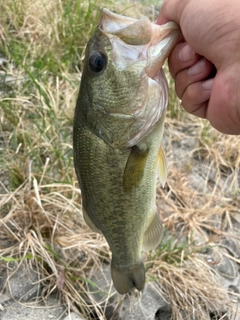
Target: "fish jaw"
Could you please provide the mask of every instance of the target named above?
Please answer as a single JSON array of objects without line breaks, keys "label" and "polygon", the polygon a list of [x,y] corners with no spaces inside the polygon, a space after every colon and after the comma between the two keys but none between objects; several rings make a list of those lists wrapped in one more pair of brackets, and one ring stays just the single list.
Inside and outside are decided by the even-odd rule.
[{"label": "fish jaw", "polygon": [[154,78],[158,72],[162,67],[165,61],[171,52],[173,48],[182,35],[178,26],[175,22],[169,22],[160,26],[152,23],[152,40],[147,52],[147,65],[145,69],[146,74],[151,78],[155,79]]},{"label": "fish jaw", "polygon": [[152,80],[162,67],[166,59],[181,36],[181,32],[178,25],[174,22],[169,22],[163,25],[158,25],[150,22],[148,18],[144,17],[139,20],[134,19],[115,14],[104,8],[101,12],[100,20],[98,28],[109,38],[112,46],[111,50],[112,50],[111,56],[117,67],[123,70],[135,63],[139,63],[139,61],[145,61],[145,72]]},{"label": "fish jaw", "polygon": [[107,32],[113,32],[120,29],[132,24],[133,23],[137,21],[137,19],[132,18],[116,14],[105,8],[103,8],[100,13],[99,26],[99,28],[106,31]]}]

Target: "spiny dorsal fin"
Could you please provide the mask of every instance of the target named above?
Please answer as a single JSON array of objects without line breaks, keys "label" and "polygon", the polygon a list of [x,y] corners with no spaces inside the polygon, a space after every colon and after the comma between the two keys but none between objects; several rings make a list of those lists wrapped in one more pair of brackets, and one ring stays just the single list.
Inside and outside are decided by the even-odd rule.
[{"label": "spiny dorsal fin", "polygon": [[158,153],[157,170],[159,178],[163,188],[164,188],[167,178],[167,162],[164,150],[162,146],[161,144],[161,146]]},{"label": "spiny dorsal fin", "polygon": [[139,185],[143,177],[145,165],[147,159],[148,153],[148,149],[144,150],[139,149],[138,145],[131,148],[132,149],[127,161],[123,177],[123,188],[125,192],[130,192]]}]

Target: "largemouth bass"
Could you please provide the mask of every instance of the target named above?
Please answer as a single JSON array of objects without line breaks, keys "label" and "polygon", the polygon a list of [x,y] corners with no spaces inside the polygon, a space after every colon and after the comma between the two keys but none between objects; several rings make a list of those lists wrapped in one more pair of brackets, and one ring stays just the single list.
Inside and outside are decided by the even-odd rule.
[{"label": "largemouth bass", "polygon": [[87,45],[80,89],[75,111],[73,139],[74,163],[81,190],[84,219],[91,229],[104,235],[110,247],[112,253],[111,272],[114,285],[117,291],[122,294],[129,292],[133,288],[143,291],[145,280],[145,271],[141,256],[142,249],[150,250],[154,248],[160,243],[163,229],[155,203],[157,176],[159,176],[163,186],[166,180],[166,162],[161,143],[165,113],[168,102],[168,90],[167,81],[161,68],[165,60],[178,40],[180,33],[178,26],[172,22],[159,26],[152,23],[145,17],[139,20],[117,15],[103,8],[101,13],[98,27]]}]

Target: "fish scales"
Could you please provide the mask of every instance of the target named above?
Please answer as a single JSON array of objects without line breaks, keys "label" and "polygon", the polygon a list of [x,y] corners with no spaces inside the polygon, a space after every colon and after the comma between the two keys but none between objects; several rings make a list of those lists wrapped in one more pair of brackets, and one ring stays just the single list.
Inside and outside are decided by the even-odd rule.
[{"label": "fish scales", "polygon": [[[164,26],[160,33],[157,28],[160,39],[154,40],[154,27],[147,18],[138,21],[114,14],[104,8],[101,13],[99,26],[87,46],[81,84],[74,117],[73,144],[74,164],[82,195],[83,214],[86,222],[92,230],[103,234],[109,244],[112,254],[111,271],[114,284],[117,291],[122,294],[126,293],[133,289],[143,290],[145,281],[145,271],[141,256],[143,249],[151,250],[160,243],[162,235],[162,225],[155,205],[157,176],[159,175],[163,185],[166,179],[166,163],[161,145],[165,112],[167,104],[167,82],[163,73],[160,69],[164,61],[179,37],[178,27],[172,23]],[[152,50],[157,61],[148,52],[149,47],[160,44],[164,33],[164,53],[157,55],[156,50]],[[143,24],[147,24],[146,35],[142,29],[140,35],[137,28]],[[166,41],[166,37],[170,38],[170,43]],[[140,45],[142,54],[138,54]],[[121,56],[120,48],[124,52]]]},{"label": "fish scales", "polygon": [[[97,144],[92,144],[91,135],[89,131],[85,132],[82,127],[77,134],[79,142],[76,146],[76,152],[81,156],[77,157],[78,165],[86,169],[76,173],[81,177],[80,182],[84,204],[84,209],[88,212],[94,212],[92,219],[93,223],[101,230],[104,230],[104,225],[109,224],[104,233],[113,253],[115,247],[122,246],[126,243],[136,243],[140,249],[141,242],[140,236],[146,229],[146,221],[145,216],[151,204],[155,207],[155,199],[152,195],[155,191],[155,186],[151,181],[155,181],[156,171],[156,167],[151,160],[157,156],[150,155],[146,164],[146,171],[152,173],[151,179],[148,179],[147,183],[143,181],[138,187],[127,193],[123,187],[123,178],[127,160],[131,150],[121,150],[107,146],[100,138]],[[130,247],[127,251],[123,250],[117,251],[118,255],[115,259],[122,261],[126,261],[123,259],[126,255],[135,256],[134,250]],[[133,222],[142,219],[142,215],[144,219],[142,223],[138,225]],[[118,240],[121,233],[121,241]]]}]

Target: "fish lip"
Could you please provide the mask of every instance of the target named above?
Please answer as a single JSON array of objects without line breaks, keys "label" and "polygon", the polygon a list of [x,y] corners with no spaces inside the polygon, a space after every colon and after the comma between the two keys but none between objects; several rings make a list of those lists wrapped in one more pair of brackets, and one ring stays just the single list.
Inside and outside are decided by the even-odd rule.
[{"label": "fish lip", "polygon": [[[146,66],[145,71],[148,77],[155,79],[156,76],[159,70],[162,68],[165,61],[167,59],[174,47],[180,40],[182,36],[180,28],[175,22],[169,22],[164,25],[160,26],[155,24],[152,24],[153,31],[153,35],[152,40],[148,48],[147,53],[147,62]],[[154,33],[156,29],[156,34]],[[158,31],[160,34],[158,35]]]},{"label": "fish lip", "polygon": [[[174,46],[181,39],[181,32],[179,26],[174,22],[169,22],[163,25],[158,25],[150,22],[148,18],[144,17],[139,20],[119,15],[111,12],[105,8],[101,10],[100,21],[98,27],[99,31],[107,37],[112,44],[112,48],[111,59],[119,69],[123,70],[132,64],[141,61],[145,61],[145,66],[143,69],[148,77],[153,79],[157,78],[157,73],[162,67],[165,61],[171,52]],[[125,63],[122,64],[121,59],[123,56]],[[121,50],[121,56],[119,53]]]},{"label": "fish lip", "polygon": [[[114,29],[115,27],[117,31],[120,28],[117,26],[122,24],[126,26],[131,24],[137,21],[137,19],[132,18],[124,16],[114,13],[109,10],[105,8],[103,8],[100,13],[100,17],[98,26],[100,30],[105,30],[105,32],[110,32],[115,31]],[[114,22],[112,25],[111,22],[114,21]],[[118,23],[115,22],[117,21]]]}]

